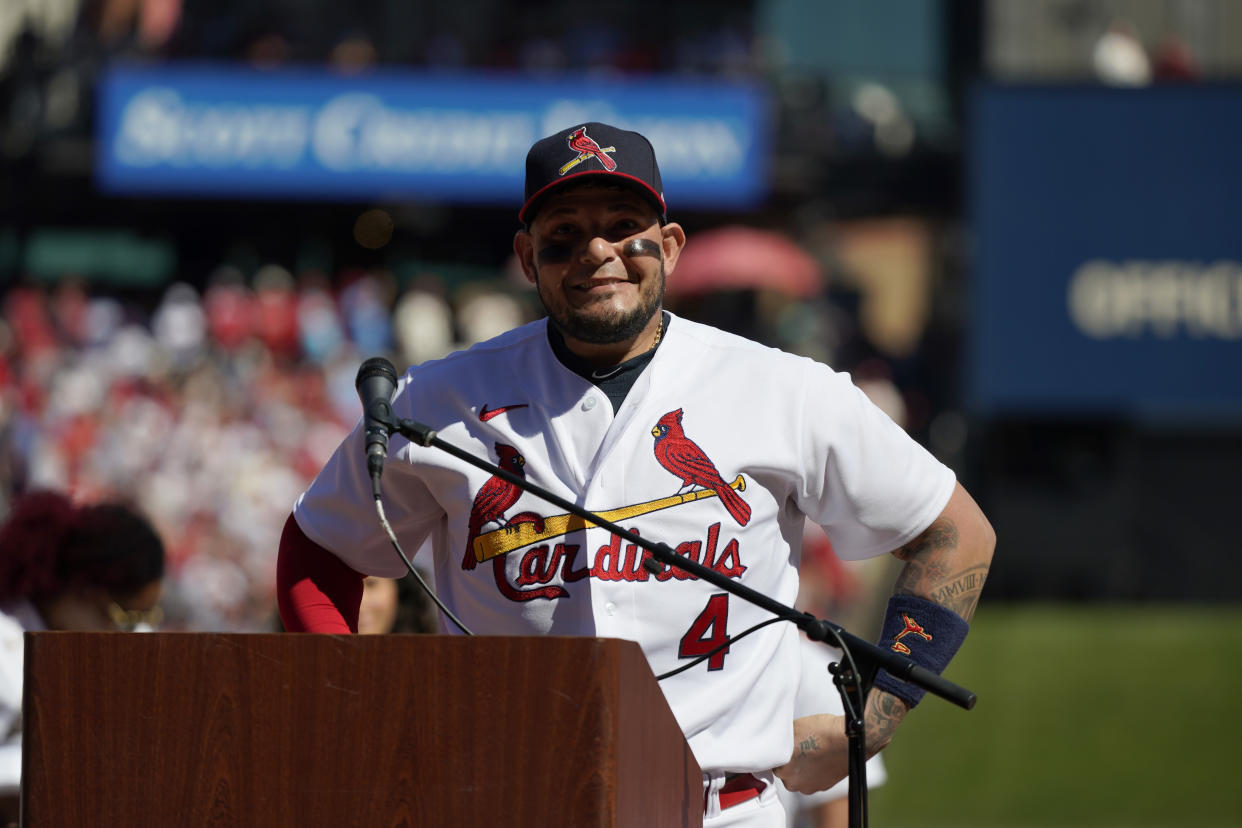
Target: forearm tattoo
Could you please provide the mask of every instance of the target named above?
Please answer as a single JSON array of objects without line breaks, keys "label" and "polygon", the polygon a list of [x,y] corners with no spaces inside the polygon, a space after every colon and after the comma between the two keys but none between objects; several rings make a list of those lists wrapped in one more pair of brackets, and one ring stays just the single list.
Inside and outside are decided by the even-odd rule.
[{"label": "forearm tattoo", "polygon": [[864,720],[866,748],[868,756],[873,756],[890,742],[897,727],[908,710],[906,703],[886,692],[875,690],[868,695]]},{"label": "forearm tattoo", "polygon": [[952,554],[959,544],[959,533],[956,525],[949,519],[941,518],[910,543],[897,550],[894,555],[905,562],[894,587],[894,594],[908,594],[921,596],[944,606],[969,621],[977,605],[988,570],[987,564],[972,564],[960,569],[953,568]]}]

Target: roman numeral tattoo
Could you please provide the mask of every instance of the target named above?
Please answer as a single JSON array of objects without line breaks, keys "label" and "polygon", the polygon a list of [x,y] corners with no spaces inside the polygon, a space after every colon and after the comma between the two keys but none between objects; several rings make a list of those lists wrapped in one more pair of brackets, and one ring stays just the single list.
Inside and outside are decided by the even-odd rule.
[{"label": "roman numeral tattoo", "polygon": [[893,554],[905,562],[894,587],[894,593],[919,595],[944,606],[969,622],[978,603],[988,569],[988,565],[976,564],[957,570],[950,569],[947,553],[957,548],[959,537],[957,526],[948,518],[940,518],[918,537]]}]

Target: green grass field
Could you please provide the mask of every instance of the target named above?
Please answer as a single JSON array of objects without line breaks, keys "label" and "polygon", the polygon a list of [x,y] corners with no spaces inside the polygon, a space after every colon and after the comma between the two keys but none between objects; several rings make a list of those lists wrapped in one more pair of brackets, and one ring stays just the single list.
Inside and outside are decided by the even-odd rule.
[{"label": "green grass field", "polygon": [[969,713],[929,695],[905,721],[885,754],[890,781],[871,793],[871,825],[886,828],[1046,828],[1050,826],[1120,826],[1146,828],[1242,826],[1242,651],[1242,607],[1107,605],[985,605],[976,614],[967,642],[945,675],[977,693],[978,705]]}]

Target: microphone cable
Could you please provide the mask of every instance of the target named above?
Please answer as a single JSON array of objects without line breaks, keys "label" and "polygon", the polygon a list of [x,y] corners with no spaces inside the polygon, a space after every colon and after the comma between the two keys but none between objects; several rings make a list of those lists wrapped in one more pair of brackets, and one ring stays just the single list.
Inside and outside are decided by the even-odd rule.
[{"label": "microphone cable", "polygon": [[425,593],[445,616],[459,629],[466,635],[474,635],[441,600],[435,592],[426,582],[403,550],[386,516],[381,498],[377,495],[374,499],[379,520],[393,547],[410,573]]},{"label": "microphone cable", "polygon": [[655,677],[658,682],[678,674],[693,667],[723,650],[729,647],[734,643],[768,625],[781,621],[788,620],[780,617],[775,617],[763,621],[736,635],[711,650],[686,664]]}]

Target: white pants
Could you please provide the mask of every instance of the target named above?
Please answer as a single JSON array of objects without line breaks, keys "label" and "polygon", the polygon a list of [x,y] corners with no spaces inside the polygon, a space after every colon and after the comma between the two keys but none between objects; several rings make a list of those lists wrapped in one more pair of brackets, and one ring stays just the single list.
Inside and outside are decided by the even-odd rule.
[{"label": "white pants", "polygon": [[704,828],[785,828],[786,822],[785,812],[778,796],[775,776],[770,771],[753,774],[768,784],[757,797],[722,810],[717,795],[725,780],[722,776],[715,776],[706,782],[706,804],[703,823]]}]

